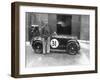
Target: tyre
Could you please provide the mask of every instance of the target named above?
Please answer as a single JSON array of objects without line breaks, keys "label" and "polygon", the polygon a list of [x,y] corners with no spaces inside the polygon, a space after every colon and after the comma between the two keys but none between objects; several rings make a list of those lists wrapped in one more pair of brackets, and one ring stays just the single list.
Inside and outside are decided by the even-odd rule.
[{"label": "tyre", "polygon": [[34,41],[33,40],[32,47],[35,53],[42,53],[43,51],[43,46],[42,41],[38,40]]},{"label": "tyre", "polygon": [[67,45],[67,53],[71,55],[74,55],[79,53],[79,49],[80,49],[79,43],[78,43],[75,41],[69,41]]}]

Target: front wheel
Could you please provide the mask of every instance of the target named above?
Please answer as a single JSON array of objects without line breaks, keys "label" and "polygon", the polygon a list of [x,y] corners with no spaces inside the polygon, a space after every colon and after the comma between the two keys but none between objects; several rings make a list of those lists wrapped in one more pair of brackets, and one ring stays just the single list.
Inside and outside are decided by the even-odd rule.
[{"label": "front wheel", "polygon": [[69,42],[67,45],[67,50],[68,54],[73,55],[77,54],[79,51],[79,44],[76,42],[72,41],[73,42]]}]

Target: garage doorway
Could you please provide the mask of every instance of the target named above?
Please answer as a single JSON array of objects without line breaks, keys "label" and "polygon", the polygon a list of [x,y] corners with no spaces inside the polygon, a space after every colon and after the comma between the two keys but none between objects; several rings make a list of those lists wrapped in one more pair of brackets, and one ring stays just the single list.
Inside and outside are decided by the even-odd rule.
[{"label": "garage doorway", "polygon": [[70,15],[59,15],[61,14],[57,15],[57,34],[66,35],[71,35],[71,26],[72,16]]}]

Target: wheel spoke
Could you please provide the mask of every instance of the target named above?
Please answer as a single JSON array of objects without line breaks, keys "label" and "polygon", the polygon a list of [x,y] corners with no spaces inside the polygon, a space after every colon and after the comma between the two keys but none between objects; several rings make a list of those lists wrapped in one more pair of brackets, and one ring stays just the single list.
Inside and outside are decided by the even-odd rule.
[{"label": "wheel spoke", "polygon": [[78,48],[75,42],[72,42],[68,44],[67,49],[69,54],[73,54],[73,55],[77,53],[78,52]]}]

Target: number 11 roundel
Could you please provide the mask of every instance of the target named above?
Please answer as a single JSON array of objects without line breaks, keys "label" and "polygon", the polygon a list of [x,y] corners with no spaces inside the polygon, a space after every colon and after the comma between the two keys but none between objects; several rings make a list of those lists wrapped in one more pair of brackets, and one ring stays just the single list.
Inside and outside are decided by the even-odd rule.
[{"label": "number 11 roundel", "polygon": [[52,48],[57,48],[59,45],[59,43],[57,39],[52,39],[50,43]]}]

